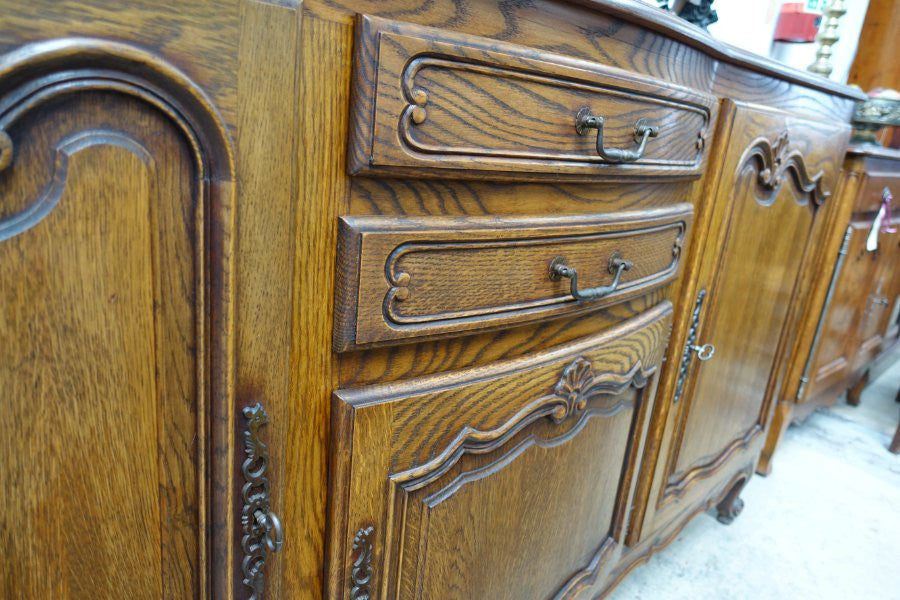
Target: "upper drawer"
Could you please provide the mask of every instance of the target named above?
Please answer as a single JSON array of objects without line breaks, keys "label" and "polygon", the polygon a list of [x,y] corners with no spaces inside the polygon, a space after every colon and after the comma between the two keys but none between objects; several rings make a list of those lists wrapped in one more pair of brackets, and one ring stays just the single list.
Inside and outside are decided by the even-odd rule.
[{"label": "upper drawer", "polygon": [[[715,97],[618,69],[483,38],[367,16],[360,19],[356,47],[353,116],[349,162],[352,173],[400,173],[416,175],[464,176],[463,171],[481,171],[480,177],[586,179],[655,175],[673,177],[698,176],[704,160],[707,134],[715,115]],[[579,111],[602,118],[602,149],[614,154],[616,150],[638,153],[640,122],[653,128],[640,158],[615,163],[616,157],[604,158],[598,154],[598,127],[575,129]]]},{"label": "upper drawer", "polygon": [[884,190],[888,189],[892,195],[898,199],[893,204],[892,209],[900,200],[900,163],[897,167],[898,171],[893,173],[889,172],[871,172],[867,173],[860,191],[857,197],[854,212],[876,212],[880,209],[883,199]]},{"label": "upper drawer", "polygon": [[[588,311],[636,297],[675,278],[684,236],[692,214],[691,204],[678,204],[671,207],[647,211],[549,217],[345,217],[340,220],[335,310],[334,345],[336,352],[359,346],[394,343],[404,340],[454,334]],[[571,292],[574,279],[575,291],[595,298],[576,299]]]}]

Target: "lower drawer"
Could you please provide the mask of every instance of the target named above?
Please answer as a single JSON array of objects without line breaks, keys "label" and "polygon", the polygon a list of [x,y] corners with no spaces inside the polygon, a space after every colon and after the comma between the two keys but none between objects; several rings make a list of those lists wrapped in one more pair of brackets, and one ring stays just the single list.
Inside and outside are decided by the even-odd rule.
[{"label": "lower drawer", "polygon": [[857,196],[854,208],[854,212],[861,213],[877,212],[881,206],[885,191],[900,198],[900,174],[896,173],[872,173],[865,176],[861,189]]},{"label": "lower drawer", "polygon": [[592,311],[641,296],[672,281],[678,272],[682,247],[693,212],[691,204],[681,203],[661,208],[607,213],[527,217],[431,217],[348,216],[340,218],[335,304],[334,348],[337,352],[474,332]]},{"label": "lower drawer", "polygon": [[620,554],[634,486],[635,472],[656,383],[656,374],[670,333],[671,303],[664,302],[610,330],[534,354],[485,366],[395,383],[338,391],[333,396],[328,584],[330,598],[566,598],[599,588]]}]

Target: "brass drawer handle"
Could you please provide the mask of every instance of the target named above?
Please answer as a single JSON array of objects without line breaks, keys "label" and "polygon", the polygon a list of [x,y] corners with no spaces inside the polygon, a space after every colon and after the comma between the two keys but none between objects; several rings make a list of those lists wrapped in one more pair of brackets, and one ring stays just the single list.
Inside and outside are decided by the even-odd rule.
[{"label": "brass drawer handle", "polygon": [[637,148],[632,150],[616,148],[604,148],[603,141],[603,131],[604,117],[592,115],[590,109],[586,107],[579,110],[576,116],[575,123],[576,132],[580,135],[586,135],[589,129],[597,129],[596,149],[601,158],[612,163],[618,163],[635,162],[643,156],[648,138],[657,136],[659,132],[658,126],[651,125],[643,118],[637,120],[634,125],[634,141],[639,144]]},{"label": "brass drawer handle", "polygon": [[552,281],[557,281],[563,278],[571,279],[570,288],[570,293],[577,300],[591,300],[601,298],[610,294],[618,289],[622,273],[632,268],[633,263],[622,258],[620,253],[616,252],[609,258],[608,271],[615,276],[613,280],[608,286],[600,286],[585,290],[579,290],[577,283],[577,270],[566,265],[564,257],[556,257],[551,261],[549,277]]}]

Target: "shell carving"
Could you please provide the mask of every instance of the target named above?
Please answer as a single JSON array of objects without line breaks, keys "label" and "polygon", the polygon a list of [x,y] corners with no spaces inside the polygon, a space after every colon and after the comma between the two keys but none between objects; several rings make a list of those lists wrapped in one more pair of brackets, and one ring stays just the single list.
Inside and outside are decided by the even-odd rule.
[{"label": "shell carving", "polygon": [[566,367],[554,389],[554,394],[565,400],[565,403],[555,407],[550,416],[557,424],[573,413],[584,411],[587,405],[588,394],[594,380],[594,375],[590,361],[580,356]]}]

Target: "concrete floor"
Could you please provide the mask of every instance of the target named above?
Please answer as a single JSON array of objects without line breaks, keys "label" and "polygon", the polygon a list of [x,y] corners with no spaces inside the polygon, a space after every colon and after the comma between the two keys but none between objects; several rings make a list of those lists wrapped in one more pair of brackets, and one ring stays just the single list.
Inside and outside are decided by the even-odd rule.
[{"label": "concrete floor", "polygon": [[700,515],[691,522],[668,548],[631,573],[611,595],[612,600],[784,600],[900,600],[900,457],[885,450],[900,418],[900,406],[893,401],[900,384],[900,361],[895,361],[864,391],[860,407],[847,406],[842,399],[834,408],[814,413],[803,426],[789,428],[774,460],[770,477],[753,477],[744,490],[745,510],[730,526],[722,526],[711,515]]}]

